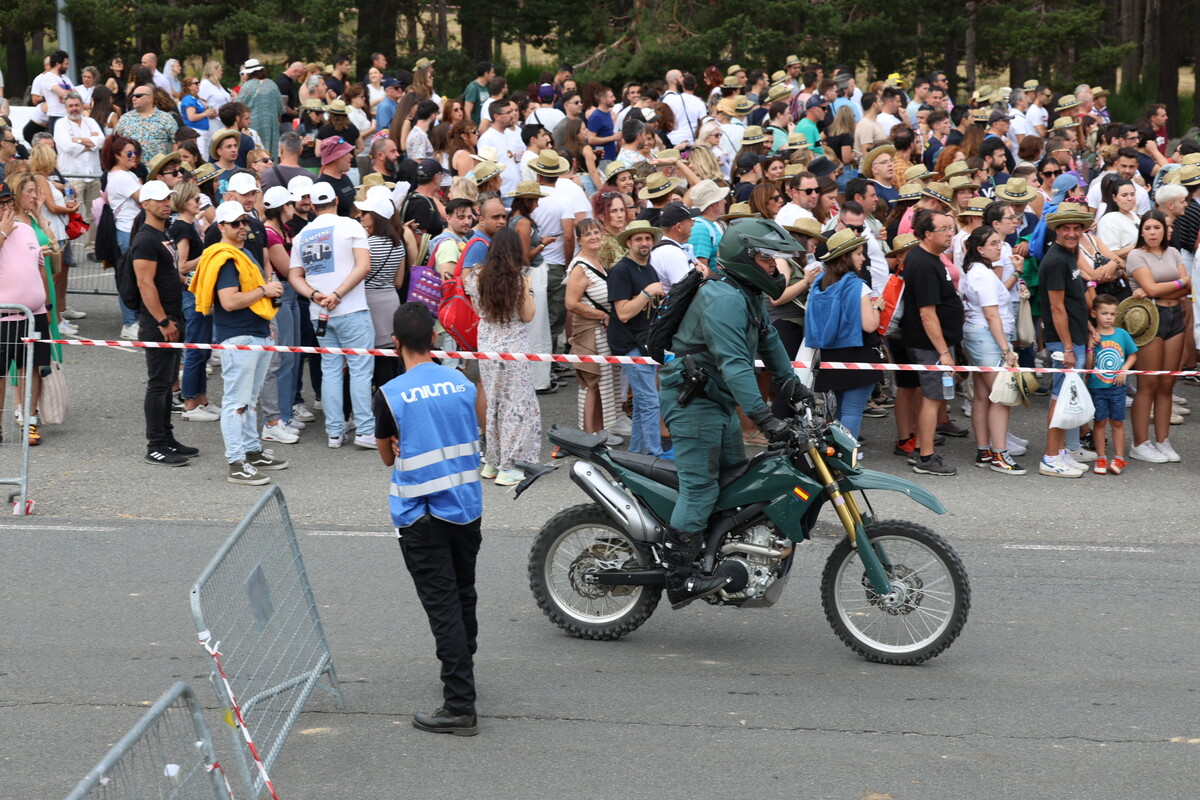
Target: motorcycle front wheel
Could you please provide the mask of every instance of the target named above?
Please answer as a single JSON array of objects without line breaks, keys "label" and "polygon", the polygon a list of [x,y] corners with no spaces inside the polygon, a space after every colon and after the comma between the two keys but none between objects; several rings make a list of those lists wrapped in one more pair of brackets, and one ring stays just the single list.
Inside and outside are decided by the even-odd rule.
[{"label": "motorcycle front wheel", "polygon": [[938,535],[920,525],[891,519],[867,524],[866,531],[893,585],[893,593],[883,596],[874,591],[856,550],[846,538],[840,541],[827,560],[821,582],[822,600],[827,620],[844,643],[870,661],[901,665],[917,665],[941,653],[956,639],[965,624],[970,604],[970,589],[965,569],[952,547]]},{"label": "motorcycle front wheel", "polygon": [[531,549],[528,566],[530,588],[539,607],[557,625],[578,638],[601,640],[616,639],[637,629],[651,616],[660,599],[661,587],[643,586],[601,586],[585,583],[583,576],[588,570],[607,569],[624,569],[647,566],[646,555],[630,537],[596,504],[586,504],[568,508],[551,518],[538,533]]}]

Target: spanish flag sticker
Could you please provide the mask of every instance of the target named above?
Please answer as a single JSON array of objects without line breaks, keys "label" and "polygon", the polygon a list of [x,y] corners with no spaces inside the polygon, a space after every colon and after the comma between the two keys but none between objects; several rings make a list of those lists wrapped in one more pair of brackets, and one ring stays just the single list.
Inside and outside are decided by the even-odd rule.
[{"label": "spanish flag sticker", "polygon": [[793,494],[802,501],[806,502],[809,498],[809,494],[800,487],[796,486],[793,491]]}]

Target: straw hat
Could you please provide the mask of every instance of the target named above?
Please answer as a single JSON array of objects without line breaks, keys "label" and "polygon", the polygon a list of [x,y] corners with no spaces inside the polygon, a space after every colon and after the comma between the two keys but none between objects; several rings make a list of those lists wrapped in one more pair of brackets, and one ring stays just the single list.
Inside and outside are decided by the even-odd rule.
[{"label": "straw hat", "polygon": [[905,183],[910,183],[920,181],[930,177],[935,174],[931,171],[922,163],[911,165],[904,173],[904,179]]},{"label": "straw hat", "polygon": [[1057,105],[1054,110],[1057,113],[1079,106],[1080,102],[1075,94],[1067,94],[1060,97]]},{"label": "straw hat", "polygon": [[647,177],[645,186],[638,196],[644,199],[654,199],[668,194],[683,184],[679,178],[669,178],[664,174],[660,172],[654,172]]},{"label": "straw hat", "polygon": [[946,167],[943,174],[946,179],[950,179],[954,176],[959,175],[966,175],[971,171],[965,160],[953,162]]},{"label": "straw hat", "polygon": [[543,198],[549,196],[542,192],[539,184],[535,181],[521,181],[514,191],[506,194],[507,197],[516,198]]},{"label": "straw hat", "polygon": [[766,136],[763,130],[760,126],[747,126],[743,132],[743,136],[741,142],[742,146],[757,144],[766,141]]},{"label": "straw hat", "polygon": [[210,157],[215,160],[217,157],[217,151],[220,144],[224,141],[231,138],[240,139],[241,135],[239,131],[230,129],[224,129],[214,135],[210,143]]},{"label": "straw hat", "polygon": [[1026,91],[1035,91],[1040,84],[1037,79],[1026,80],[1023,84],[1023,89]]},{"label": "straw hat", "polygon": [[489,161],[483,161],[476,165],[473,171],[474,181],[478,187],[485,184],[490,180],[499,175],[503,172],[503,168],[495,162]]},{"label": "straw hat", "polygon": [[724,78],[721,85],[721,89],[739,89],[741,85],[736,75],[731,73]]},{"label": "straw hat", "polygon": [[570,166],[566,159],[562,158],[552,148],[543,148],[539,153],[537,158],[530,162],[530,169],[537,174],[546,177],[558,177],[569,172]]},{"label": "straw hat", "polygon": [[1079,127],[1079,122],[1073,118],[1067,117],[1060,117],[1055,119],[1052,125],[1051,131],[1056,132],[1075,128]]},{"label": "straw hat", "polygon": [[468,153],[469,157],[477,162],[490,161],[498,161],[498,153],[495,147],[489,146],[484,146],[477,148],[476,153]]},{"label": "straw hat", "polygon": [[869,240],[864,236],[860,235],[851,229],[846,228],[831,235],[826,241],[828,249],[821,261],[828,262],[857,248],[866,244]]},{"label": "straw hat", "polygon": [[1091,91],[1094,99],[1103,96],[1107,96],[1110,94],[1109,90],[1105,89],[1101,86],[1094,86]]},{"label": "straw hat", "polygon": [[1194,152],[1182,156],[1179,162],[1183,165],[1193,165],[1200,164],[1200,152]]},{"label": "straw hat", "polygon": [[1200,164],[1190,164],[1177,171],[1179,178],[1179,184],[1186,187],[1192,187],[1200,184]]},{"label": "straw hat", "polygon": [[802,63],[799,57],[793,54],[788,54],[785,59],[785,69],[790,66]]},{"label": "straw hat", "polygon": [[968,175],[956,174],[949,179],[948,185],[952,194],[963,189],[969,189],[977,191],[980,189],[979,184],[973,183]]},{"label": "straw hat", "polygon": [[881,145],[875,147],[867,153],[863,160],[863,164],[861,172],[863,176],[869,179],[872,177],[872,168],[876,159],[883,154],[889,154],[894,155],[896,151],[895,147],[891,145]]},{"label": "straw hat", "polygon": [[653,237],[656,244],[661,238],[662,232],[660,228],[654,226],[647,220],[634,220],[627,225],[615,238],[620,246],[625,247],[628,240],[632,235],[639,233],[650,233]]},{"label": "straw hat", "polygon": [[982,217],[987,207],[994,201],[985,197],[976,197],[970,199],[966,207],[962,210],[958,212],[957,216],[961,217],[968,216],[975,216]]},{"label": "straw hat", "polygon": [[815,238],[824,241],[826,238],[819,222],[813,218],[804,217],[798,219],[791,225],[784,226],[789,232],[811,238]]},{"label": "straw hat", "polygon": [[435,64],[435,60],[430,59],[426,57],[422,57],[417,60],[414,65],[414,71],[423,69],[431,66]]},{"label": "straw hat", "polygon": [[977,108],[972,111],[972,118],[975,123],[987,124],[992,111],[989,107],[980,107],[982,108]]},{"label": "straw hat", "polygon": [[340,99],[336,99],[327,104],[326,110],[329,114],[344,115],[348,113],[346,103]]},{"label": "straw hat", "polygon": [[605,168],[605,177],[606,183],[612,183],[614,178],[619,174],[623,172],[631,172],[635,169],[634,165],[624,162],[614,160]]},{"label": "straw hat", "polygon": [[356,190],[368,190],[373,187],[380,186],[390,189],[394,189],[396,185],[394,182],[386,181],[381,173],[374,172],[363,176],[362,183],[355,187]]},{"label": "straw hat", "polygon": [[1133,339],[1135,345],[1141,348],[1154,339],[1159,327],[1159,312],[1157,307],[1150,298],[1144,298],[1138,299],[1131,297],[1122,301],[1118,306],[1115,324],[1128,332]]},{"label": "straw hat", "polygon": [[732,76],[736,76],[736,73],[748,71],[745,68],[735,63],[731,65],[727,68],[725,73],[727,77]]},{"label": "straw hat", "polygon": [[673,160],[678,160],[681,155],[679,150],[675,148],[670,148],[666,149],[660,150],[654,155],[655,159],[660,161]]},{"label": "straw hat", "polygon": [[1045,218],[1047,227],[1056,230],[1063,224],[1078,224],[1086,228],[1090,227],[1095,221],[1095,216],[1083,206],[1075,203],[1063,203],[1052,213]]},{"label": "straw hat", "polygon": [[787,143],[780,149],[780,152],[807,148],[809,143],[803,133],[797,131],[788,135]]},{"label": "straw hat", "polygon": [[899,191],[898,201],[903,201],[919,199],[924,194],[924,185],[916,182],[904,184]]},{"label": "straw hat", "polygon": [[781,69],[782,70],[777,70],[771,74],[771,83],[780,83],[787,80],[788,78],[786,71]]},{"label": "straw hat", "polygon": [[302,103],[301,108],[303,112],[324,112],[326,107],[319,99],[313,98],[309,98]]},{"label": "straw hat", "polygon": [[1038,189],[1028,185],[1024,178],[1010,178],[1007,182],[997,187],[995,191],[996,199],[1012,204],[1026,204],[1038,197]]},{"label": "straw hat", "polygon": [[728,221],[743,218],[761,216],[752,211],[748,203],[736,203],[730,206],[727,213],[717,218],[723,221]]},{"label": "straw hat", "polygon": [[977,100],[981,100],[986,102],[986,98],[990,97],[994,90],[991,85],[986,84],[981,86],[974,92],[973,99]]},{"label": "straw hat", "polygon": [[1031,407],[1030,399],[1040,388],[1035,373],[1019,372],[1014,374],[1016,374],[1019,399],[1023,405],[1027,408]]},{"label": "straw hat", "polygon": [[770,86],[763,105],[768,106],[777,101],[781,101],[790,96],[790,89],[784,84],[781,83]]},{"label": "straw hat", "polygon": [[198,185],[214,178],[221,174],[222,170],[212,163],[205,163],[198,166],[192,173],[192,177]]},{"label": "straw hat", "polygon": [[177,162],[181,163],[181,152],[174,151],[169,153],[156,155],[149,162],[148,180],[152,180],[156,178],[164,167],[173,162]]},{"label": "straw hat", "polygon": [[753,109],[753,104],[745,97],[740,95],[736,97],[727,97],[722,99],[717,105],[717,109],[721,112],[731,116],[743,117],[749,114]]},{"label": "straw hat", "polygon": [[908,233],[898,235],[892,242],[891,248],[885,255],[889,257],[893,257],[909,250],[918,244],[920,240],[913,234]]},{"label": "straw hat", "polygon": [[946,206],[950,206],[952,201],[952,192],[948,184],[943,182],[934,182],[924,186],[923,195],[944,203]]}]

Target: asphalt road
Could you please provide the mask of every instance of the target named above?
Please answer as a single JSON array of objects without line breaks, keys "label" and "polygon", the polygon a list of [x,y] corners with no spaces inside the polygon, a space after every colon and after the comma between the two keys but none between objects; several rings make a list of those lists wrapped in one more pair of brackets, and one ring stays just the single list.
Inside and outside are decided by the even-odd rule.
[{"label": "asphalt road", "polygon": [[[409,725],[412,712],[434,708],[440,696],[432,639],[387,525],[387,472],[368,451],[328,451],[319,428],[283,451],[293,467],[275,475],[288,500],[348,704],[343,712],[320,693],[311,700],[272,774],[282,798],[654,796],[658,797],[951,798],[1196,797],[1198,617],[1186,592],[1200,583],[1200,550],[1190,534],[1200,425],[1190,421],[1172,432],[1182,465],[1134,465],[1125,475],[1068,481],[1032,475],[1015,479],[970,468],[968,439],[946,447],[958,478],[913,477],[944,500],[949,514],[938,517],[900,497],[874,496],[883,514],[925,523],[951,540],[970,573],[974,603],[964,634],[946,653],[918,668],[885,667],[862,661],[836,639],[819,608],[818,575],[838,533],[827,524],[801,549],[788,591],[773,609],[746,611],[695,605],[674,613],[664,603],[641,630],[619,642],[584,642],[567,637],[539,613],[526,586],[525,565],[534,532],[552,513],[584,497],[561,473],[548,477],[515,504],[505,489],[486,487],[484,549],[480,559],[481,633],[477,667],[482,734],[473,740],[422,734]],[[141,354],[72,347],[66,352],[73,407],[67,424],[49,427],[32,463],[36,515],[0,522],[0,797],[61,798],[174,680],[188,680],[204,699],[222,763],[233,763],[187,603],[189,586],[260,492],[224,483],[217,425],[178,423],[178,437],[206,451],[191,467],[171,470],[141,464]],[[114,335],[117,320],[111,299],[83,298],[84,335]],[[882,452],[892,421],[866,421],[870,466],[905,475],[901,460]],[[542,404],[547,421],[574,421],[574,384]],[[1015,431],[1040,443],[1044,407],[1015,414]],[[1200,391],[1180,390],[1200,408]]]}]

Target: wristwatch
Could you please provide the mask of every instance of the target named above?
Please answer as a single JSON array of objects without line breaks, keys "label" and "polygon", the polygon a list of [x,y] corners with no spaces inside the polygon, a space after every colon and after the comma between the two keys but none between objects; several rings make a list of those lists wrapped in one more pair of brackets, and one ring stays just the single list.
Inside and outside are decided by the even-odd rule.
[{"label": "wristwatch", "polygon": [[160,328],[164,328],[171,324],[172,320],[168,317],[166,317],[156,323]]}]

